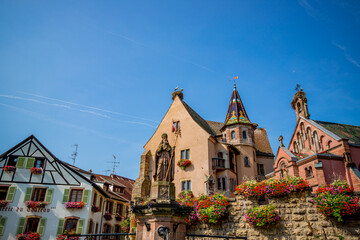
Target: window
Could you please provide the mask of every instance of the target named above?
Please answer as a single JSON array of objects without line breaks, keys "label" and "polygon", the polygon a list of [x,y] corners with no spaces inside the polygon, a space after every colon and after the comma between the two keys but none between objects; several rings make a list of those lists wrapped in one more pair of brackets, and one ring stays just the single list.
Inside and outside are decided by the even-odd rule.
[{"label": "window", "polygon": [[225,190],[226,190],[226,182],[225,178],[222,178],[222,189]]},{"label": "window", "polygon": [[115,225],[115,233],[121,233],[121,229],[120,225]]},{"label": "window", "polygon": [[191,190],[191,181],[189,180],[187,181],[182,181],[181,183],[181,187],[182,191]]},{"label": "window", "polygon": [[91,218],[89,222],[88,233],[92,233],[93,231],[94,223],[92,219]]},{"label": "window", "polygon": [[221,190],[221,178],[218,178],[217,181],[217,189],[220,190]]},{"label": "window", "polygon": [[244,159],[244,166],[246,167],[250,167],[250,164],[249,159],[250,158],[246,157]]},{"label": "window", "polygon": [[40,218],[28,218],[27,221],[25,228],[25,233],[30,232],[37,232],[38,227]]},{"label": "window", "polygon": [[246,131],[243,131],[242,134],[242,136],[244,140],[247,139],[247,135]]},{"label": "window", "polygon": [[173,122],[173,132],[179,132],[180,130],[180,121],[177,121]]},{"label": "window", "polygon": [[111,225],[105,223],[103,229],[103,233],[111,233]]},{"label": "window", "polygon": [[9,187],[10,186],[0,186],[0,200],[6,200],[7,195]]},{"label": "window", "polygon": [[264,166],[264,164],[257,164],[258,175],[263,176],[265,175]]},{"label": "window", "polygon": [[223,153],[222,152],[218,152],[217,157],[221,159],[223,159]]},{"label": "window", "polygon": [[70,202],[78,202],[82,201],[82,197],[83,191],[82,189],[71,189],[70,196]]},{"label": "window", "polygon": [[103,199],[100,195],[99,208],[102,209]]},{"label": "window", "polygon": [[109,201],[107,201],[106,204],[106,212],[111,213],[112,215],[113,206],[113,202]]},{"label": "window", "polygon": [[65,231],[70,232],[76,232],[77,225],[78,219],[73,218],[70,218],[66,219],[64,229],[64,233]]},{"label": "window", "polygon": [[16,165],[18,158],[17,156],[11,156],[10,155],[9,160],[7,165],[12,166],[16,166]]},{"label": "window", "polygon": [[235,131],[232,131],[231,134],[231,139],[235,139],[236,135],[235,137]]},{"label": "window", "polygon": [[306,178],[308,178],[313,177],[313,173],[311,165],[309,168],[305,168],[305,172]]},{"label": "window", "polygon": [[114,186],[113,189],[114,192],[123,193],[124,189],[125,188],[121,187]]},{"label": "window", "polygon": [[99,225],[100,224],[96,223],[95,228],[95,233],[98,233],[98,229]]},{"label": "window", "polygon": [[103,188],[105,191],[109,191],[109,184],[104,184]]},{"label": "window", "polygon": [[45,159],[37,159],[39,158],[35,159],[34,166],[34,167],[39,168],[43,168],[44,160]]},{"label": "window", "polygon": [[220,190],[226,190],[226,180],[223,176],[223,178],[218,178],[217,181],[217,189]]},{"label": "window", "polygon": [[223,142],[226,142],[226,134],[224,134],[223,138]]},{"label": "window", "polygon": [[46,190],[48,189],[44,188],[34,188],[33,191],[31,199],[33,201],[45,201]]},{"label": "window", "polygon": [[116,214],[122,215],[122,213],[123,205],[119,203],[118,202],[116,209]]},{"label": "window", "polygon": [[181,150],[181,159],[190,159],[190,150],[188,149],[184,150]]},{"label": "window", "polygon": [[331,148],[332,146],[332,141],[330,141],[332,140],[328,141],[327,146],[327,148]]}]

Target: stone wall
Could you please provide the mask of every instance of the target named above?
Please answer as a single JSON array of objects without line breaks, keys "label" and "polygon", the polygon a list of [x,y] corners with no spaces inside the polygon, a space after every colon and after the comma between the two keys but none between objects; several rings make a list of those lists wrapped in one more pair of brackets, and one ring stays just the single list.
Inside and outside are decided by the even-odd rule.
[{"label": "stone wall", "polygon": [[[360,240],[360,216],[346,219],[343,223],[339,223],[335,220],[326,218],[316,210],[311,202],[312,197],[310,192],[307,191],[302,193],[293,193],[287,197],[276,199],[270,199],[269,203],[273,204],[279,212],[280,220],[276,225],[272,225],[266,229],[261,229],[255,228],[246,223],[244,216],[247,210],[258,204],[255,200],[248,200],[241,196],[236,196],[236,200],[230,202],[229,211],[229,216],[219,224],[213,225],[202,224],[190,227],[187,231],[188,234],[226,235],[233,236],[247,236],[249,240],[299,240],[316,239],[337,240],[341,239],[350,240]],[[195,238],[198,240],[201,238]]]}]

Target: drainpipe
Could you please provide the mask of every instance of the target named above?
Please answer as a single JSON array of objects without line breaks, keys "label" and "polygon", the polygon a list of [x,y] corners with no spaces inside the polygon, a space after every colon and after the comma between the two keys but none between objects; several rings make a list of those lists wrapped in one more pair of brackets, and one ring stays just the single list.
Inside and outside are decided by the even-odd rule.
[{"label": "drainpipe", "polygon": [[104,200],[102,208],[102,212],[100,224],[100,230],[99,228],[100,231],[100,235],[102,232],[103,225],[103,221],[105,206],[106,200],[104,197]]}]

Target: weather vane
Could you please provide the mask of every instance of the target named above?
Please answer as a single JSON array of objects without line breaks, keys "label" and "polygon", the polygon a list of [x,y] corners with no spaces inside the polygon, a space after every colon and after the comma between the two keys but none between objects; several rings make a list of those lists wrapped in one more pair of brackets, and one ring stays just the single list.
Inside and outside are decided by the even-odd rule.
[{"label": "weather vane", "polygon": [[300,84],[296,84],[296,86],[295,91],[299,91],[301,86]]},{"label": "weather vane", "polygon": [[236,83],[235,80],[238,79],[238,76],[234,76],[232,80],[231,78],[231,81],[234,81],[234,87],[236,87]]}]

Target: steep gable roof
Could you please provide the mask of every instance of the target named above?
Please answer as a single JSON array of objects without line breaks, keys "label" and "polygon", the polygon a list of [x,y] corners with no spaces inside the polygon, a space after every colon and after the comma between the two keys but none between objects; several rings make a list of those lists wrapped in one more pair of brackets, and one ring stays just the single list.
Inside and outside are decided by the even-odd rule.
[{"label": "steep gable roof", "polygon": [[219,122],[206,120],[206,121],[208,124],[213,130],[216,134],[217,135],[221,135],[221,130],[220,132],[221,128],[225,125],[224,124],[223,122]]},{"label": "steep gable roof", "polygon": [[[270,143],[268,139],[267,133],[265,129],[263,128],[256,128],[254,132],[255,143],[255,147],[257,151],[257,155],[263,155],[274,156],[273,153]],[[264,153],[266,154],[263,154]]]},{"label": "steep gable roof", "polygon": [[359,144],[360,144],[360,126],[356,126],[352,125],[344,124],[329,122],[314,120],[312,120],[338,136],[343,139],[348,139],[350,143]]}]

